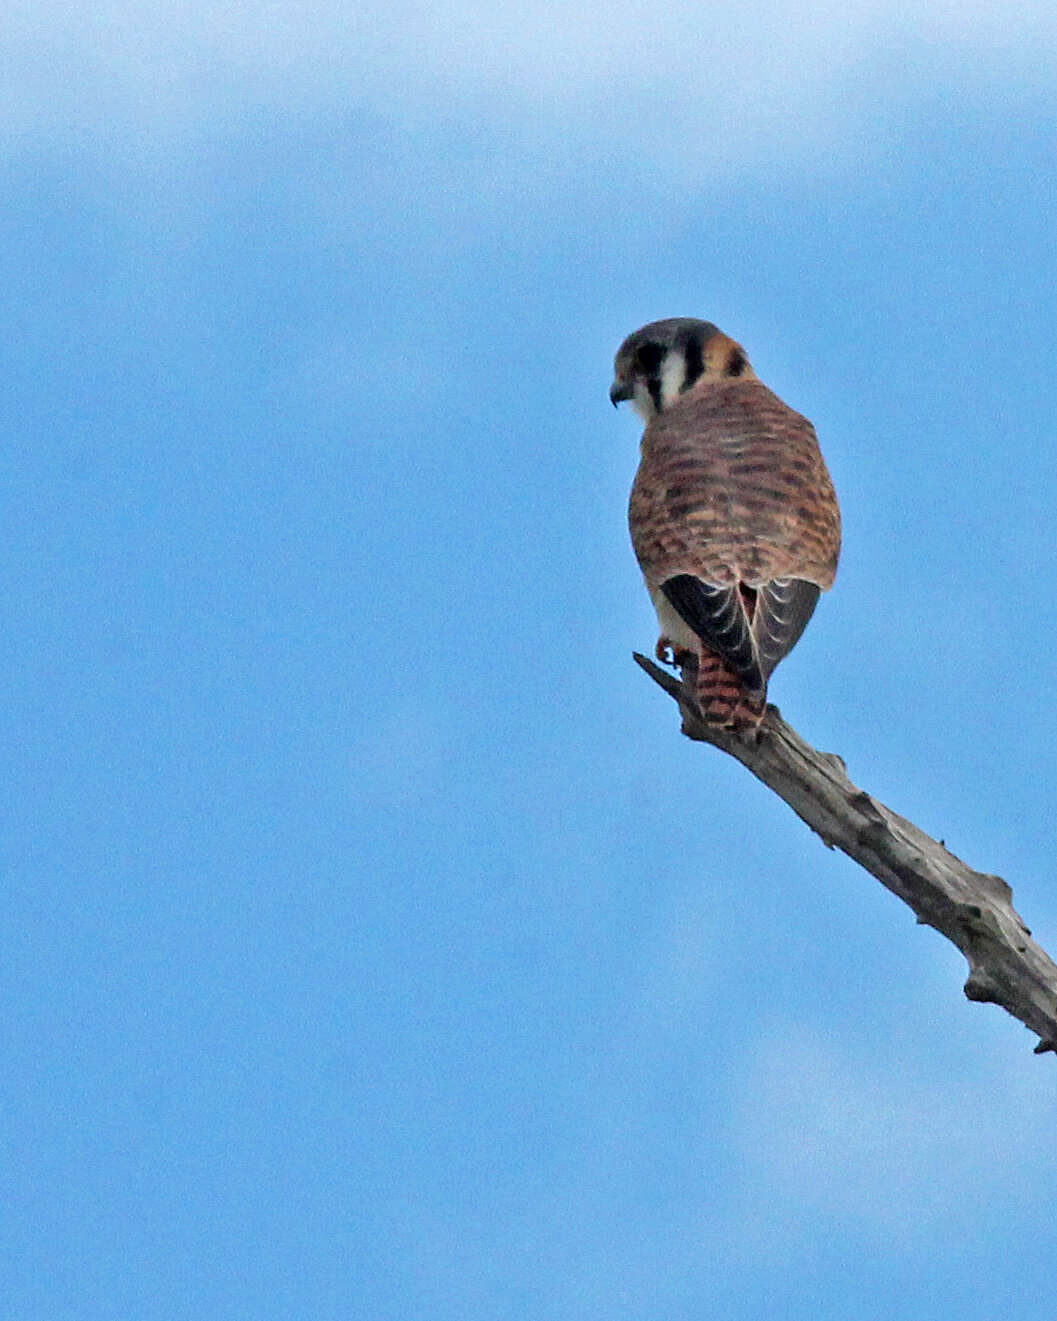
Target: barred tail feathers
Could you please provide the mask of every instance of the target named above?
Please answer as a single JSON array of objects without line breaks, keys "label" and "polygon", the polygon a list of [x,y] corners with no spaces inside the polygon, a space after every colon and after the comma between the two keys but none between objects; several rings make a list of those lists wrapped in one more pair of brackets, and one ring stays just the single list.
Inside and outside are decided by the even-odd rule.
[{"label": "barred tail feathers", "polygon": [[719,655],[703,648],[697,657],[684,652],[681,657],[684,677],[691,682],[698,707],[706,723],[735,728],[753,728],[761,722],[766,708],[766,692],[754,692],[746,688],[742,679]]}]

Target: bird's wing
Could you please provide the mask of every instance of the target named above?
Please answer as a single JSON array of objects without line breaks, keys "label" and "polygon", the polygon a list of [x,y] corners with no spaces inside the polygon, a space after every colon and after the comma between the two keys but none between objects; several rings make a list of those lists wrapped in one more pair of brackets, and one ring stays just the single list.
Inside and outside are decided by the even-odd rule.
[{"label": "bird's wing", "polygon": [[819,585],[803,579],[788,577],[765,582],[756,589],[756,601],[752,621],[752,628],[762,675],[766,680],[780,660],[790,652],[799,639],[812,615],[820,594]]},{"label": "bird's wing", "polygon": [[674,609],[699,638],[711,649],[723,658],[751,692],[761,692],[765,686],[766,672],[762,667],[754,632],[738,585],[719,586],[689,574],[679,574],[661,583],[661,590]]}]

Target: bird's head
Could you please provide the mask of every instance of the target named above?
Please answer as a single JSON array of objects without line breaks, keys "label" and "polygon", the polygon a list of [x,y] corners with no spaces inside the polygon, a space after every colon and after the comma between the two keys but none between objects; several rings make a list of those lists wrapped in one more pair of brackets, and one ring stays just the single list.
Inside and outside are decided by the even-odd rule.
[{"label": "bird's head", "polygon": [[647,422],[670,406],[672,402],[700,381],[736,377],[751,379],[754,374],[743,349],[711,323],[691,318],[674,318],[647,324],[625,339],[616,356],[610,398],[614,406],[628,399]]}]

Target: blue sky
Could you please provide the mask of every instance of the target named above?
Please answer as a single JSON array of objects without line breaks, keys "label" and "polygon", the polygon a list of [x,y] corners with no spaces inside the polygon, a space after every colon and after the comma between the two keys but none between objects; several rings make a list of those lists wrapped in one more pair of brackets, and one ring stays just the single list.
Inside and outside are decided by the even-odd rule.
[{"label": "blue sky", "polygon": [[509,12],[468,2],[352,16],[333,6],[10,6],[0,24],[4,563],[4,752],[0,1280],[4,1321],[595,1318],[1050,1318],[1057,1253],[1054,1067],[1013,1019],[962,999],[962,958],[722,755],[680,739],[675,710],[629,660],[656,637],[624,526],[639,426],[607,403],[613,350],[641,322],[674,314],[707,317],[744,343],[763,379],[815,422],[843,504],[846,546],[838,580],[771,693],[805,738],[846,757],[852,777],[979,867],[1005,875],[1036,938],[1056,950],[1053,536],[1057,21],[1050,6],[837,4],[614,6],[598,17],[540,3]]}]

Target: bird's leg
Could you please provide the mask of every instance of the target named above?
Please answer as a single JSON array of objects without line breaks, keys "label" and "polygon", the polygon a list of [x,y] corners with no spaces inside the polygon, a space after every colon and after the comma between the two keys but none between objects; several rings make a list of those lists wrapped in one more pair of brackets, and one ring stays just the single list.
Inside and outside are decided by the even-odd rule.
[{"label": "bird's leg", "polygon": [[679,647],[667,636],[662,635],[657,642],[655,652],[657,659],[666,665],[684,669],[689,665],[696,665],[696,657],[692,651]]}]

